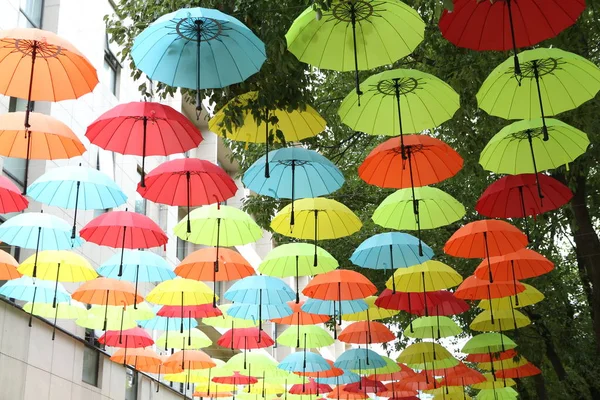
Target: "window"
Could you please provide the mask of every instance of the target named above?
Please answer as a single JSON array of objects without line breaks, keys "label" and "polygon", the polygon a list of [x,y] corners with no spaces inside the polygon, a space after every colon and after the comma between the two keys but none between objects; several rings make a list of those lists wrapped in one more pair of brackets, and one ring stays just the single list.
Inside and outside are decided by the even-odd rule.
[{"label": "window", "polygon": [[137,371],[130,368],[126,368],[126,383],[125,396],[125,400],[137,400],[138,390],[138,376]]},{"label": "window", "polygon": [[[22,189],[24,184],[25,178],[26,161],[25,159],[5,157],[2,166],[3,172],[18,186]],[[9,101],[9,112],[25,111],[27,106],[27,100],[11,97]]]},{"label": "window", "polygon": [[[278,335],[278,328],[277,330],[278,324],[273,322],[271,323],[272,327],[271,338],[276,339]],[[277,341],[275,340],[273,346],[273,348],[277,348]]]},{"label": "window", "polygon": [[94,386],[99,387],[99,373],[100,357],[99,352],[95,349],[84,345],[83,362],[82,381],[86,383]]},{"label": "window", "polygon": [[187,255],[188,249],[187,242],[177,237],[177,243],[176,256],[181,262]]},{"label": "window", "polygon": [[[144,198],[136,191],[135,194],[135,212],[138,213],[145,215],[146,213],[147,204],[147,200]],[[141,181],[142,169],[138,164],[137,170],[138,180],[139,181]]]},{"label": "window", "polygon": [[[20,253],[20,248],[18,247],[13,246],[3,242],[0,242],[0,250],[2,250],[10,254],[18,261],[19,261]],[[5,220],[4,218],[0,218],[0,226]]]},{"label": "window", "polygon": [[18,22],[19,27],[26,28],[41,28],[43,10],[44,4],[44,0],[20,0],[20,13],[19,17]]},{"label": "window", "polygon": [[107,34],[106,36],[105,43],[104,66],[104,75],[105,83],[107,86],[115,96],[118,96],[118,88],[121,66],[118,60],[108,44],[110,44],[109,39]]}]

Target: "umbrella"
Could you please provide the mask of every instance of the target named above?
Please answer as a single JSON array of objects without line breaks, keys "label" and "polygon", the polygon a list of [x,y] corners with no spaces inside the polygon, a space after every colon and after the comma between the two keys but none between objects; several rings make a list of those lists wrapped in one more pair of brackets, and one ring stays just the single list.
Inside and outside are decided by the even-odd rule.
[{"label": "umbrella", "polygon": [[528,363],[519,367],[507,369],[503,369],[496,372],[497,379],[498,378],[504,379],[507,378],[519,379],[527,377],[542,374],[541,370],[531,363]]},{"label": "umbrella", "polygon": [[504,173],[514,175],[528,173],[534,173],[537,180],[538,196],[543,202],[544,197],[539,171],[557,168],[571,162],[584,153],[590,143],[585,133],[556,119],[545,119],[549,140],[544,141],[542,131],[543,127],[541,118],[524,121],[517,121],[505,127],[490,140],[481,153],[479,162],[484,169],[497,173]]},{"label": "umbrella", "polygon": [[234,371],[233,375],[227,376],[220,376],[212,378],[212,382],[223,384],[238,386],[241,385],[250,385],[255,384],[259,381],[256,378],[243,375],[241,375],[238,371]]},{"label": "umbrella", "polygon": [[467,355],[464,360],[466,361],[475,363],[488,362],[510,359],[517,357],[519,355],[515,350],[512,349],[508,350],[494,353],[470,354]]},{"label": "umbrella", "polygon": [[[369,0],[358,2],[335,2],[326,10],[308,7],[294,22],[286,34],[287,47],[299,60],[319,68],[340,71],[355,71],[356,94],[361,96],[358,71],[391,64],[411,53],[423,39],[425,24],[417,12],[404,3],[388,0],[377,1]],[[348,36],[351,29],[352,39]]]},{"label": "umbrella", "polygon": [[327,399],[336,400],[363,400],[370,399],[368,395],[362,392],[349,392],[344,389],[346,385],[340,384],[334,388],[333,391],[327,394]]},{"label": "umbrella", "polygon": [[[342,122],[355,130],[375,135],[400,136],[400,154],[403,159],[409,157],[405,153],[403,133],[417,133],[427,129],[432,129],[451,119],[460,106],[459,101],[459,95],[447,84],[433,75],[413,69],[396,69],[385,71],[367,78],[361,85],[365,92],[361,98],[355,93],[348,94],[341,104],[338,113]],[[364,105],[358,108],[362,99]]]},{"label": "umbrella", "polygon": [[380,392],[381,393],[385,392],[387,388],[381,381],[372,379],[366,377],[362,377],[360,381],[352,383],[346,385],[344,390],[350,392],[354,392],[373,393],[377,396]]},{"label": "umbrella", "polygon": [[133,348],[142,348],[154,345],[154,341],[144,329],[137,327],[121,331],[115,331],[107,330],[99,339],[99,343],[112,347]]},{"label": "umbrella", "polygon": [[29,327],[32,327],[32,318],[35,313],[35,303],[52,303],[56,297],[56,303],[70,302],[71,298],[68,293],[61,284],[56,285],[54,282],[37,279],[33,279],[27,276],[23,276],[19,278],[10,280],[0,286],[0,295],[10,299],[14,299],[32,303],[29,321]]},{"label": "umbrella", "polygon": [[[247,304],[258,305],[258,312],[259,328],[261,328],[262,315],[260,313],[263,305],[284,305],[289,308],[286,303],[287,302],[294,299],[295,295],[291,288],[284,282],[280,279],[268,276],[260,275],[258,276],[249,276],[236,282],[224,293],[223,297],[228,300],[236,303],[234,306],[242,304]],[[271,317],[263,319],[271,319]]]},{"label": "umbrella", "polygon": [[292,385],[289,391],[290,394],[303,395],[314,395],[318,396],[321,394],[325,394],[330,392],[333,390],[332,387],[327,384],[319,383],[313,378],[309,378],[308,383],[296,384]]},{"label": "umbrella", "polygon": [[23,275],[17,270],[19,265],[16,259],[10,254],[0,249],[0,280],[8,280],[17,279]]},{"label": "umbrella", "polygon": [[187,318],[204,318],[219,317],[223,315],[222,311],[218,308],[214,308],[211,303],[203,304],[184,306],[183,309],[183,314],[180,306],[165,305],[161,307],[155,315],[166,317]]},{"label": "umbrella", "polygon": [[321,372],[329,370],[331,367],[321,355],[311,352],[307,352],[305,347],[303,352],[292,353],[287,356],[278,364],[277,368],[290,372]]},{"label": "umbrella", "polygon": [[[266,332],[254,327],[246,328],[231,329],[222,334],[216,343],[221,347],[230,348],[231,350],[238,349],[242,350],[244,355],[246,355],[247,351],[251,349],[265,348],[272,346],[275,342]],[[244,369],[248,368],[246,362],[244,365]]]},{"label": "umbrella", "polygon": [[308,298],[301,307],[302,311],[308,313],[337,317],[341,317],[345,314],[351,314],[367,310],[369,306],[363,299],[349,300],[325,300]]},{"label": "umbrella", "polygon": [[127,202],[127,197],[114,181],[105,174],[95,169],[78,166],[66,166],[52,169],[45,173],[33,182],[28,189],[28,196],[41,203],[64,208],[74,209],[73,227],[71,237],[75,239],[77,215],[78,209],[86,210],[97,209],[108,209],[116,207]]},{"label": "umbrella", "polygon": [[[137,191],[145,198],[157,203],[183,207],[186,206],[188,215],[191,207],[223,202],[235,195],[237,187],[232,178],[220,167],[208,161],[195,158],[184,158],[168,161],[161,164],[147,175],[145,179],[145,186],[138,184]],[[187,234],[191,232],[189,225]]]},{"label": "umbrella", "polygon": [[516,381],[510,378],[506,378],[499,382],[497,377],[489,373],[484,373],[485,381],[478,383],[472,385],[473,388],[478,389],[495,389],[501,387],[510,387],[516,385]]},{"label": "umbrella", "polygon": [[398,362],[402,362],[410,367],[423,370],[427,375],[427,371],[432,371],[441,368],[448,368],[459,364],[459,361],[455,359],[451,353],[441,345],[434,342],[421,342],[411,344],[402,351],[397,359]]},{"label": "umbrella", "polygon": [[[237,371],[245,375],[259,377],[265,372],[276,374],[276,373],[280,372],[277,368],[277,362],[271,357],[264,354],[249,353],[246,357],[240,353],[231,357],[224,366],[224,369],[228,371]],[[246,358],[248,369],[243,368],[244,358]]]},{"label": "umbrella", "polygon": [[333,366],[333,363],[331,363],[333,369],[339,370],[343,372],[342,374],[330,377],[325,377],[326,372],[320,373],[323,377],[320,376],[316,378],[316,382],[323,383],[333,385],[344,385],[350,383],[357,382],[361,379],[359,375],[351,371],[347,370],[343,370]]},{"label": "umbrella", "polygon": [[510,387],[502,387],[500,388],[492,389],[488,389],[482,390],[477,393],[477,400],[516,400],[518,397],[518,392]]},{"label": "umbrella", "polygon": [[250,76],[258,72],[266,59],[265,44],[247,27],[237,19],[214,9],[196,7],[182,9],[162,16],[151,24],[135,38],[131,52],[131,56],[137,68],[142,71],[150,78],[174,87],[181,87],[196,90],[196,108],[200,110],[201,96],[200,89],[220,88],[244,81]]},{"label": "umbrella", "polygon": [[[161,282],[175,277],[176,276],[168,262],[162,257],[150,251],[132,250],[123,250],[122,254],[116,253],[111,256],[108,260],[104,262],[98,270],[99,274],[105,277],[135,282],[135,289],[137,294],[138,288],[138,282]],[[137,301],[134,306],[137,310]]]},{"label": "umbrella", "polygon": [[188,334],[192,328],[198,327],[198,323],[196,319],[180,318],[174,318],[157,316],[153,318],[148,320],[139,321],[139,325],[149,330],[174,331],[180,331],[181,324],[183,324],[184,330],[188,330]]},{"label": "umbrella", "polygon": [[474,336],[466,342],[461,350],[462,353],[469,354],[487,354],[491,356],[493,354],[507,351],[516,348],[517,344],[503,334],[494,332],[489,332],[480,334]]},{"label": "umbrella", "polygon": [[334,200],[322,198],[308,198],[295,201],[295,224],[291,225],[292,205],[287,205],[275,215],[271,222],[271,227],[274,232],[290,237],[300,239],[314,239],[314,266],[318,265],[317,245],[319,240],[334,239],[349,236],[360,230],[362,226],[360,219],[346,206]]},{"label": "umbrella", "polygon": [[[490,257],[500,256],[514,252],[525,247],[528,243],[527,236],[518,229],[507,222],[499,220],[481,220],[469,223],[458,229],[448,240],[444,246],[444,252],[455,257],[472,258],[486,258],[489,267],[490,265]],[[494,281],[491,269],[490,268],[488,276],[490,283]]]},{"label": "umbrella", "polygon": [[[331,161],[314,151],[298,147],[288,147],[275,150],[257,160],[244,174],[242,181],[246,187],[256,193],[278,199],[282,198],[291,199],[292,206],[296,199],[317,197],[329,194],[339,189],[344,184],[344,178],[342,173]],[[270,178],[265,178],[262,172],[266,167],[267,158],[270,160]],[[294,225],[294,213],[292,209],[291,225]]]},{"label": "umbrella", "polygon": [[56,317],[58,319],[70,319],[74,320],[85,316],[87,313],[85,306],[77,301],[72,300],[70,301],[57,303],[55,308],[52,303],[40,303],[36,304],[29,302],[23,305],[23,310],[28,313],[32,313],[37,316],[47,319],[52,319]]},{"label": "umbrella", "polygon": [[539,48],[522,52],[519,57],[521,74],[514,80],[515,67],[513,62],[510,58],[496,67],[483,83],[477,95],[478,106],[491,115],[509,119],[521,119],[530,120],[541,117],[541,131],[544,142],[550,140],[549,127],[546,123],[546,117],[556,115],[576,108],[585,102],[593,99],[600,88],[600,68],[590,61],[576,54],[567,52],[557,48]]},{"label": "umbrella", "polygon": [[312,325],[299,325],[296,327],[291,327],[282,332],[276,340],[278,344],[291,347],[299,348],[301,343],[304,348],[320,348],[329,346],[334,344],[334,340],[326,330],[318,326]]},{"label": "umbrella", "polygon": [[0,214],[5,214],[22,211],[28,207],[29,203],[26,197],[21,194],[17,186],[6,176],[0,176]]},{"label": "umbrella", "polygon": [[422,308],[416,308],[413,313],[421,316],[427,314],[431,316],[439,315],[442,316],[447,316],[460,314],[466,312],[471,308],[469,306],[465,301],[454,296],[454,293],[446,290],[440,290],[442,291],[433,292],[437,297],[435,302],[428,303],[428,309]]},{"label": "umbrella", "polygon": [[465,214],[464,206],[448,194],[437,188],[425,186],[412,189],[401,189],[391,194],[378,206],[371,219],[377,224],[385,228],[400,230],[417,230],[419,239],[419,256],[423,255],[420,237],[422,229],[432,229],[451,224],[461,219]]},{"label": "umbrella", "polygon": [[[68,126],[52,117],[43,114],[25,112],[14,112],[3,114],[0,118],[0,155],[8,157],[26,159],[23,188],[23,195],[27,194],[27,187],[30,159],[45,160],[67,159],[80,156],[87,150],[76,135]],[[22,124],[25,118],[27,127]],[[0,46],[0,53],[4,50]]]},{"label": "umbrella", "polygon": [[378,297],[374,296],[369,296],[364,299],[368,306],[369,307],[365,310],[349,314],[343,314],[341,318],[345,321],[362,321],[379,320],[383,320],[394,316],[399,313],[395,310],[391,310],[379,307],[375,303]]},{"label": "umbrella", "polygon": [[[230,249],[205,248],[196,251],[186,256],[182,262],[176,267],[175,274],[184,278],[202,281],[214,281],[214,290],[217,282],[228,281],[242,279],[249,276],[254,275],[255,271],[248,261],[238,252]],[[213,307],[216,307],[216,299],[213,299]]]},{"label": "umbrella", "polygon": [[[535,304],[543,300],[545,296],[538,290],[532,286],[524,283],[520,283],[525,287],[525,290],[519,293],[513,295],[500,298],[492,298],[492,300],[487,299],[483,299],[479,302],[478,307],[484,309],[503,310],[501,309],[507,310],[521,308]],[[512,289],[517,292],[517,287]]]},{"label": "umbrella", "polygon": [[446,337],[456,336],[462,333],[462,330],[451,318],[443,316],[430,316],[426,317],[421,317],[412,321],[412,330],[406,329],[404,331],[404,336],[415,338],[425,338],[440,339]]},{"label": "umbrella", "polygon": [[165,246],[168,240],[167,236],[157,224],[147,216],[133,212],[125,211],[112,211],[103,214],[93,219],[81,229],[80,234],[86,241],[92,242],[97,244],[114,248],[121,248],[121,259],[117,276],[121,278],[123,271],[123,262],[125,249],[143,249],[161,246]]},{"label": "umbrella", "polygon": [[557,36],[561,31],[574,24],[585,8],[585,0],[557,1],[553,0],[540,7],[537,0],[525,0],[497,2],[472,2],[468,0],[454,0],[452,11],[444,10],[439,22],[439,26],[443,36],[457,46],[479,51],[486,50],[496,50],[501,51],[514,50],[514,73],[518,76],[522,75],[517,49],[524,47],[531,47],[547,39]]},{"label": "umbrella", "polygon": [[497,331],[501,332],[521,328],[531,324],[531,320],[524,314],[514,309],[498,309],[494,311],[493,320],[492,318],[492,310],[485,310],[475,317],[469,326],[474,331],[478,331],[482,332],[487,331]]},{"label": "umbrella", "polygon": [[117,306],[93,305],[84,315],[79,317],[75,322],[78,326],[88,329],[110,331],[121,331],[125,329],[131,329],[137,327],[137,322],[133,313],[129,309],[122,306]]},{"label": "umbrella", "polygon": [[296,303],[300,303],[299,294],[299,276],[312,276],[334,270],[338,267],[338,263],[333,256],[321,247],[317,247],[318,265],[314,266],[314,250],[312,245],[305,243],[289,243],[276,247],[270,251],[260,264],[258,270],[261,274],[283,278],[294,276],[296,279]]},{"label": "umbrella", "polygon": [[396,336],[384,324],[374,321],[358,321],[347,325],[338,336],[338,340],[348,343],[355,344],[364,344],[368,345],[374,343],[386,343],[395,340]]},{"label": "umbrella", "polygon": [[[396,268],[403,268],[422,263],[432,258],[434,254],[432,249],[417,238],[411,235],[400,232],[389,232],[375,235],[362,242],[355,250],[350,258],[352,263],[361,267],[378,270],[382,269],[387,273],[388,269],[392,276]],[[393,292],[395,292],[395,284],[393,283]]]},{"label": "umbrella", "polygon": [[[528,235],[527,216],[536,216],[545,212],[557,209],[568,203],[574,195],[569,188],[557,180],[544,174],[520,174],[506,176],[492,183],[484,192],[478,200],[475,208],[479,214],[492,218],[524,218],[526,232]],[[542,198],[537,191],[537,183],[539,179]]]},{"label": "umbrella", "polygon": [[[285,325],[296,325],[296,335],[295,333],[296,343],[295,347],[300,347],[300,339],[302,336],[302,332],[306,332],[306,330],[301,329],[301,326],[310,325],[314,325],[327,322],[330,319],[328,315],[322,315],[314,313],[305,312],[302,308],[305,304],[304,301],[300,302],[289,301],[287,304],[292,310],[292,314],[282,318],[277,318],[270,320],[274,323]],[[277,340],[279,344],[279,338],[282,338],[282,344],[288,341],[287,338],[293,334],[292,327],[283,332]],[[319,343],[323,343],[320,339],[319,342]],[[321,339],[317,336],[314,337]],[[313,328],[309,328],[310,331]]]},{"label": "umbrella", "polygon": [[496,371],[504,369],[511,369],[521,367],[528,364],[528,360],[525,357],[521,356],[516,359],[510,359],[495,361],[491,363],[489,362],[483,362],[478,364],[477,366],[479,369],[489,371],[489,370]]},{"label": "umbrella", "polygon": [[399,382],[398,385],[399,390],[404,391],[410,391],[429,390],[434,389],[437,385],[436,380],[432,377],[430,372],[424,370],[414,375],[409,377],[404,380]]},{"label": "umbrella", "polygon": [[248,320],[240,318],[235,318],[228,314],[228,310],[230,309],[233,304],[224,304],[218,306],[218,309],[223,312],[221,316],[207,317],[202,318],[202,322],[207,325],[217,328],[227,329],[254,327],[258,326],[258,321]]},{"label": "umbrella", "polygon": [[378,354],[372,350],[363,348],[353,348],[347,350],[340,354],[334,364],[337,367],[346,370],[352,370],[356,372],[356,370],[360,376],[362,370],[366,369],[381,368],[386,366],[386,361]]},{"label": "umbrella", "polygon": [[151,349],[139,348],[120,348],[109,359],[114,362],[125,365],[132,365],[136,370],[148,373],[158,373],[162,364],[162,357]]},{"label": "umbrella", "polygon": [[440,291],[434,291],[422,293],[408,292],[393,292],[393,290],[386,288],[381,293],[375,301],[374,304],[381,308],[390,310],[405,311],[411,314],[417,314],[418,309],[419,310],[425,311],[425,297],[427,297],[427,305],[430,310],[442,301],[439,295]]},{"label": "umbrella", "polygon": [[176,352],[175,352],[167,358],[167,360],[163,363],[165,367],[172,367],[179,364],[183,370],[191,370],[212,368],[216,366],[216,364],[207,354],[200,350],[181,350]]},{"label": "umbrella", "polygon": [[303,373],[297,372],[293,374],[303,377],[301,379],[302,381],[305,377],[309,377],[314,378],[318,380],[322,378],[332,378],[339,377],[344,375],[345,371],[340,368],[335,367],[333,361],[326,359],[326,360],[330,367],[330,369],[326,371],[308,372]]},{"label": "umbrella", "polygon": [[387,397],[397,399],[404,399],[406,397],[416,396],[418,395],[417,391],[402,389],[399,388],[399,384],[403,383],[405,379],[416,376],[416,373],[409,368],[404,366],[409,373],[398,379],[392,379],[392,382],[386,384],[386,392],[377,393],[379,397]]},{"label": "umbrella", "polygon": [[462,363],[461,363],[456,366],[451,368],[443,369],[439,371],[435,371],[434,373],[443,375],[444,379],[441,381],[442,386],[450,387],[457,386],[461,386],[460,393],[464,393],[464,386],[471,385],[483,382],[486,380],[485,376],[479,372],[473,369],[468,367]]},{"label": "umbrella", "polygon": [[181,332],[172,332],[170,333],[167,331],[156,340],[156,344],[158,348],[185,349],[199,349],[211,346],[213,342],[206,334],[199,329],[190,329],[189,332],[179,333]]},{"label": "umbrella", "polygon": [[263,302],[257,302],[257,304],[239,303],[235,303],[227,310],[227,314],[232,317],[255,321],[258,321],[258,327],[262,332],[262,321],[270,320],[278,318],[283,318],[292,315],[292,310],[286,303],[278,304],[267,304]]},{"label": "umbrella", "polygon": [[[325,130],[326,122],[315,109],[307,104],[305,110],[297,109],[293,110],[265,107],[258,118],[251,112],[243,112],[240,118],[242,123],[237,127],[226,128],[223,121],[228,113],[240,108],[248,108],[260,104],[259,92],[252,91],[238,96],[232,99],[212,117],[208,124],[210,130],[222,136],[231,140],[266,144],[265,156],[257,161],[263,165],[265,181],[270,178],[269,153],[269,144],[274,141],[295,142],[318,135]],[[287,153],[282,148],[283,154],[289,154],[289,149]],[[275,157],[279,165],[279,157]],[[274,179],[282,177],[274,175]]]}]

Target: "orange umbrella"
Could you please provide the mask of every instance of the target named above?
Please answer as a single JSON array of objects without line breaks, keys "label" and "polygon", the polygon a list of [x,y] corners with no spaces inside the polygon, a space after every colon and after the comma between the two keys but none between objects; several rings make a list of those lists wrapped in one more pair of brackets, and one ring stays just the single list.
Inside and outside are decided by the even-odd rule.
[{"label": "orange umbrella", "polygon": [[[462,227],[455,232],[446,243],[444,247],[444,252],[457,257],[470,258],[486,258],[490,266],[490,257],[496,256],[500,256],[515,252],[520,249],[524,248],[528,243],[527,236],[516,227],[504,221],[498,220],[483,220],[470,223]],[[489,273],[489,281],[493,283],[493,277],[490,268]]]},{"label": "orange umbrella", "polygon": [[337,385],[332,391],[328,393],[327,398],[337,400],[362,400],[367,399],[370,397],[363,392],[349,392],[344,390],[345,385]]},{"label": "orange umbrella", "polygon": [[143,372],[155,373],[158,367],[162,365],[162,361],[161,356],[151,349],[145,348],[119,348],[110,358],[111,361],[125,365],[126,364],[132,365],[136,369]]},{"label": "orange umbrella", "polygon": [[383,324],[376,321],[368,321],[360,321],[352,323],[342,330],[342,332],[338,335],[338,339],[343,342],[358,344],[385,343],[396,339],[396,336]]},{"label": "orange umbrella", "polygon": [[443,375],[444,379],[440,382],[440,386],[467,386],[487,381],[486,380],[485,376],[476,370],[472,369],[461,363],[453,367],[444,369],[436,370],[435,369],[434,374],[439,375]]},{"label": "orange umbrella", "polygon": [[297,347],[300,347],[300,325],[314,325],[327,322],[331,318],[327,315],[322,315],[310,313],[303,311],[302,308],[304,301],[297,303],[294,301],[288,301],[287,304],[293,311],[290,315],[282,318],[278,318],[270,320],[274,323],[286,325],[296,325],[298,330],[297,339]]},{"label": "orange umbrella", "polygon": [[[402,380],[415,375],[416,373],[409,367],[402,363],[396,363],[400,368],[400,370],[396,372],[392,373],[378,374],[374,374],[367,376],[371,379],[378,379],[382,381],[392,381],[392,385],[394,381]],[[394,391],[391,385],[388,389]],[[386,397],[388,396],[379,395],[382,397]],[[392,397],[397,397],[396,395]]]},{"label": "orange umbrella", "polygon": [[293,372],[297,375],[304,376],[317,379],[322,378],[331,378],[343,375],[344,374],[344,370],[340,368],[334,366],[334,362],[330,360],[325,360],[330,366],[331,368],[325,371],[315,372]]},{"label": "orange umbrella", "polygon": [[[337,269],[326,273],[317,275],[307,284],[303,290],[303,294],[309,297],[324,300],[338,301],[340,311],[341,309],[341,300],[347,300],[362,299],[377,293],[377,288],[363,275],[354,271],[341,269]],[[341,326],[342,314],[339,312],[339,323]]]},{"label": "orange umbrella", "polygon": [[[417,395],[417,391],[404,389],[399,389],[399,382],[393,381],[385,385],[387,390],[384,392],[378,393],[378,397],[386,397],[399,399],[400,398],[415,396]],[[413,372],[413,376],[417,374]]]},{"label": "orange umbrella", "polygon": [[17,279],[23,275],[17,270],[19,264],[13,256],[8,253],[4,251],[0,250],[0,280],[8,280]]},{"label": "orange umbrella", "polygon": [[214,368],[216,364],[207,354],[200,350],[180,350],[169,356],[163,364],[165,367],[170,368],[180,365],[183,370],[192,370]]},{"label": "orange umbrella", "polygon": [[433,376],[431,376],[430,372],[422,371],[418,373],[399,382],[397,386],[402,390],[409,390],[414,391],[435,389],[437,387],[436,382]]},{"label": "orange umbrella", "polygon": [[[25,129],[23,122],[26,113],[22,112],[5,113],[0,116],[0,155],[8,157],[26,159],[23,195],[26,191],[29,165],[29,160],[34,159],[44,160],[67,159],[82,155],[86,150],[85,146],[67,125],[50,116],[39,113],[31,113],[29,127]],[[2,49],[0,40],[0,54]],[[2,63],[0,60],[0,72]]]},{"label": "orange umbrella", "polygon": [[438,183],[455,175],[463,167],[463,160],[457,152],[441,140],[425,135],[405,135],[404,140],[404,153],[402,155],[400,137],[392,138],[384,142],[371,151],[359,168],[358,173],[362,180],[370,184],[385,188],[400,188],[419,187]]},{"label": "orange umbrella", "polygon": [[507,369],[503,369],[500,371],[496,371],[496,377],[499,379],[505,379],[509,378],[518,379],[522,378],[542,374],[541,370],[530,362],[519,367]]}]

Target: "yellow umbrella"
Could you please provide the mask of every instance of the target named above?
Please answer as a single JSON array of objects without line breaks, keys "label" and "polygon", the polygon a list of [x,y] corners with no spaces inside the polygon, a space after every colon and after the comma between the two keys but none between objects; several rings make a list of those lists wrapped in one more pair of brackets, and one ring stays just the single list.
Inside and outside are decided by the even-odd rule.
[{"label": "yellow umbrella", "polygon": [[156,345],[160,348],[165,347],[163,348],[185,349],[183,348],[192,349],[200,349],[212,345],[212,341],[205,333],[198,329],[190,329],[190,332],[181,333],[177,332],[169,334],[166,332],[161,335],[156,341]]},{"label": "yellow umbrella", "polygon": [[450,368],[459,364],[459,361],[446,349],[442,346],[434,342],[420,342],[407,346],[401,353],[397,359],[397,362],[403,363],[412,368],[426,370],[433,370],[443,368]]},{"label": "yellow umbrella", "polygon": [[397,310],[386,309],[376,306],[375,303],[378,297],[376,296],[370,296],[364,299],[368,306],[368,309],[355,313],[342,315],[342,320],[349,321],[381,320],[397,315],[401,311]]},{"label": "yellow umbrella", "polygon": [[[512,296],[492,299],[491,303],[493,311],[500,310],[510,310],[532,305],[541,301],[546,297],[538,290],[533,286],[520,282],[525,286],[526,290],[518,294],[518,303],[516,300],[516,296]],[[490,309],[490,301],[486,299],[479,302],[478,307],[484,309]]]},{"label": "yellow umbrella", "polygon": [[87,311],[83,304],[72,299],[71,302],[60,302],[56,303],[56,307],[49,303],[37,303],[34,308],[32,303],[27,303],[23,306],[23,310],[28,313],[47,319],[54,318],[54,326],[52,335],[52,339],[55,340],[55,335],[56,319],[77,319],[86,315]]},{"label": "yellow umbrella", "polygon": [[155,317],[156,315],[155,313],[147,302],[137,303],[137,308],[133,307],[127,309],[128,313],[129,311],[136,321],[142,321],[149,320]]},{"label": "yellow umbrella", "polygon": [[464,392],[464,386],[452,386],[442,385],[433,389],[423,390],[423,393],[429,394],[435,396],[439,396],[443,398],[444,395],[449,395],[451,394],[456,395],[460,394],[462,400],[462,395]]},{"label": "yellow umbrella", "polygon": [[485,362],[477,363],[477,367],[482,370],[487,371],[491,371],[494,376],[496,371],[501,371],[509,369],[518,368],[528,364],[530,362],[524,357],[521,356],[517,359],[514,358],[510,359],[502,360],[491,362]]},{"label": "yellow umbrella", "polygon": [[277,395],[282,394],[286,391],[284,386],[279,384],[267,383],[266,384],[264,379],[261,383],[252,385],[246,386],[244,390],[246,393],[258,395],[265,397],[265,395]]},{"label": "yellow umbrella", "polygon": [[[108,318],[108,313],[105,321],[104,315],[93,313],[88,311],[86,314],[75,321],[77,325],[88,329],[101,330],[117,330],[124,329],[122,330],[131,329],[137,327],[137,323],[131,316],[127,316],[116,318]],[[116,307],[120,309],[122,307]]]},{"label": "yellow umbrella", "polygon": [[184,383],[188,381],[188,377],[190,383],[195,383],[208,382],[214,377],[222,376],[226,376],[230,374],[229,370],[224,370],[225,362],[221,360],[217,359],[213,359],[216,365],[215,367],[198,370],[183,371],[179,373],[165,375],[165,380],[171,381],[173,382]]},{"label": "yellow umbrella", "polygon": [[210,119],[208,126],[210,130],[228,139],[250,143],[266,143],[265,177],[269,178],[268,156],[269,148],[269,142],[279,142],[283,139],[287,142],[296,142],[317,135],[325,130],[326,122],[313,107],[307,105],[305,110],[270,109],[263,106],[258,120],[251,112],[243,111],[239,127],[227,126],[224,122],[225,116],[230,113],[235,113],[235,109],[246,108],[249,104],[258,106],[259,92],[253,91],[238,96],[231,100]]},{"label": "yellow umbrella", "polygon": [[[314,266],[318,265],[317,253],[319,240],[335,239],[348,236],[360,230],[362,226],[360,219],[346,206],[334,200],[323,198],[305,198],[293,202],[285,207],[276,214],[271,223],[271,228],[276,232],[286,236],[301,239],[314,239]],[[294,224],[292,225],[291,215],[294,214]]]},{"label": "yellow umbrella", "polygon": [[521,328],[530,325],[531,323],[530,319],[522,313],[513,309],[506,310],[506,309],[494,311],[493,319],[490,310],[485,310],[477,316],[470,325],[470,329],[477,331],[494,331],[501,332]]},{"label": "yellow umbrella", "polygon": [[488,373],[484,374],[486,381],[472,385],[473,388],[481,390],[484,389],[492,389],[494,390],[503,387],[509,387],[514,386],[517,384],[513,379],[509,378],[504,379],[500,378],[497,379],[494,374]]},{"label": "yellow umbrella", "polygon": [[202,321],[205,324],[216,328],[229,329],[243,328],[258,327],[258,321],[251,320],[247,320],[239,318],[232,317],[226,312],[232,304],[224,304],[217,307],[222,311],[222,315],[214,317],[203,318]]}]

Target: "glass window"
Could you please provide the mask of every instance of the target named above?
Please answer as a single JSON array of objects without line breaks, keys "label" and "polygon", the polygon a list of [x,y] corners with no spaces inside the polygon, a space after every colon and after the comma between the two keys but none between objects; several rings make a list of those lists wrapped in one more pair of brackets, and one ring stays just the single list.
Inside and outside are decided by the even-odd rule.
[{"label": "glass window", "polygon": [[125,400],[137,400],[138,388],[138,377],[137,372],[130,368],[126,368],[126,381]]},{"label": "glass window", "polygon": [[[138,213],[146,215],[146,210],[147,200],[144,198],[136,191],[135,194],[135,212]],[[142,170],[140,166],[139,165],[137,169],[138,177],[138,181],[142,180],[141,179],[141,174]]]},{"label": "glass window", "polygon": [[[278,336],[278,324],[273,322],[271,323],[272,327],[271,337],[275,340]],[[277,341],[275,341],[273,345],[273,348],[277,348]]]},{"label": "glass window", "polygon": [[176,256],[181,262],[187,255],[187,248],[188,250],[187,242],[177,237],[177,243]]},{"label": "glass window", "polygon": [[40,28],[41,26],[43,8],[44,4],[44,0],[20,0],[20,12],[19,19],[18,23],[19,27],[32,28]]},{"label": "glass window", "polygon": [[110,49],[108,35],[106,35],[105,45],[104,66],[104,79],[107,86],[115,96],[118,96],[118,90],[119,78],[121,67],[119,62],[112,50]]},{"label": "glass window", "polygon": [[99,387],[99,371],[100,357],[99,352],[95,349],[84,345],[83,362],[82,381],[86,383],[94,386]]}]

